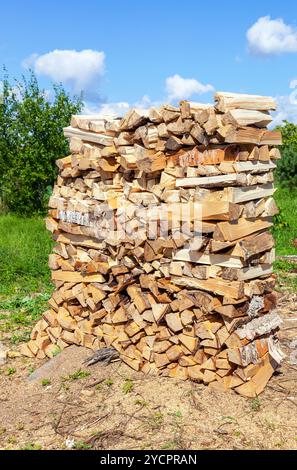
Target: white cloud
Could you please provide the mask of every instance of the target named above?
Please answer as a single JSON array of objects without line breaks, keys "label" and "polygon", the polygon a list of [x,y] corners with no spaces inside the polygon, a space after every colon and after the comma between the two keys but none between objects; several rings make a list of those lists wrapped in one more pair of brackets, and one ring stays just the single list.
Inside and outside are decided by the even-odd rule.
[{"label": "white cloud", "polygon": [[56,82],[61,83],[70,87],[74,93],[79,93],[83,91],[86,93],[93,93],[98,87],[98,83],[105,71],[105,52],[88,49],[83,51],[69,50],[55,50],[42,55],[33,54],[22,62],[25,68],[32,67],[37,75],[42,75],[47,77]]},{"label": "white cloud", "polygon": [[82,113],[85,114],[99,114],[112,115],[117,114],[115,115],[121,116],[127,112],[130,108],[130,104],[128,102],[124,102],[106,103],[96,105],[91,103],[86,102],[85,101],[84,106]]},{"label": "white cloud", "polygon": [[286,24],[282,18],[272,20],[269,15],[258,19],[247,32],[248,45],[251,53],[262,55],[275,55],[285,53],[292,53],[297,52],[297,30],[293,26]]},{"label": "white cloud", "polygon": [[97,105],[89,102],[85,102],[83,112],[85,114],[109,114],[122,116],[131,109],[135,109],[139,112],[145,114],[148,109],[152,107],[159,107],[167,100],[171,102],[172,101],[188,98],[194,94],[202,94],[214,90],[213,85],[204,85],[194,79],[185,79],[176,74],[176,75],[166,78],[166,86],[167,96],[162,100],[152,100],[148,95],[144,95],[141,99],[131,103],[125,101],[121,102],[101,103]]},{"label": "white cloud", "polygon": [[147,109],[153,106],[157,106],[160,104],[156,102],[152,102],[152,101],[148,95],[144,95],[140,100],[134,103],[134,107],[139,109]]},{"label": "white cloud", "polygon": [[197,79],[183,78],[177,74],[174,75],[166,79],[166,89],[168,96],[169,101],[179,100],[184,99],[189,99],[192,95],[197,94],[201,94],[209,92],[214,90],[213,86],[209,84],[205,85],[196,80]]},{"label": "white cloud", "polygon": [[283,120],[287,120],[292,123],[297,124],[297,102],[296,97],[291,94],[287,96],[278,96],[275,98],[277,103],[277,111],[272,114],[274,118],[272,122],[269,126],[269,128],[273,128],[277,125],[283,125]]},{"label": "white cloud", "polygon": [[121,102],[106,103],[102,103],[97,105],[92,103],[86,102],[84,104],[83,114],[97,114],[114,115],[123,116],[130,109],[136,109],[141,113],[145,113],[145,111],[152,107],[156,107],[160,106],[163,102],[156,101],[152,101],[148,95],[144,95],[142,98],[134,103],[130,103],[125,101]]},{"label": "white cloud", "polygon": [[37,53],[33,53],[28,57],[23,60],[21,64],[23,68],[28,69],[34,67],[34,63],[38,57],[38,55]]},{"label": "white cloud", "polygon": [[163,101],[153,101],[148,95],[144,95],[141,99],[135,102],[132,106],[132,108],[134,108],[140,112],[144,114],[149,108],[156,107],[156,108],[161,106],[163,103]]},{"label": "white cloud", "polygon": [[[10,86],[9,90],[9,94],[15,96],[17,100],[21,100],[22,98],[21,90],[20,90],[19,86]],[[3,101],[4,81],[0,81],[0,103]]]}]

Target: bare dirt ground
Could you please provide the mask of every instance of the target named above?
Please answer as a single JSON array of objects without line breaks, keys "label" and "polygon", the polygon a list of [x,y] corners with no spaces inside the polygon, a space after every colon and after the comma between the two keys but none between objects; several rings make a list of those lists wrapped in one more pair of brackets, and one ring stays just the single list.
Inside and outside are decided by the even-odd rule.
[{"label": "bare dirt ground", "polygon": [[288,355],[280,371],[273,377],[265,391],[259,398],[251,400],[240,397],[233,392],[222,393],[200,384],[159,377],[146,377],[118,362],[105,366],[98,364],[88,368],[81,363],[90,355],[90,351],[82,348],[70,347],[43,366],[44,362],[25,358],[10,359],[1,367],[0,384],[0,449],[64,449],[70,447],[80,449],[297,449],[297,355],[294,351],[294,340],[297,336],[297,295],[285,293],[279,301],[279,311],[284,321],[280,335],[283,348]]}]

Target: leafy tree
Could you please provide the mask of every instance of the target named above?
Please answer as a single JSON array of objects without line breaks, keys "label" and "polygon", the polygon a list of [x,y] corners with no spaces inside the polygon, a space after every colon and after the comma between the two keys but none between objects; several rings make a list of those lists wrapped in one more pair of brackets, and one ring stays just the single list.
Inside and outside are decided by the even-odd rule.
[{"label": "leafy tree", "polygon": [[276,178],[279,185],[287,187],[297,187],[297,125],[284,121],[284,126],[278,126],[276,129],[281,131],[282,134],[283,144],[280,148],[281,153],[282,157],[277,163],[277,167]]},{"label": "leafy tree", "polygon": [[277,167],[276,178],[279,185],[285,187],[297,187],[297,144],[293,143],[295,144],[285,145],[281,149],[282,158],[277,161]]},{"label": "leafy tree", "polygon": [[69,125],[71,115],[80,112],[82,105],[81,98],[71,98],[65,91],[61,85],[53,85],[53,90],[49,93],[54,96],[50,100],[47,93],[40,88],[35,76],[32,71],[28,79],[24,77],[12,85],[6,73],[3,82],[2,100],[0,100],[0,195],[1,203],[10,210],[26,215],[39,212],[43,213],[46,209],[48,198],[57,175],[55,160],[66,156],[69,151],[68,143],[63,134],[63,127]]},{"label": "leafy tree", "polygon": [[278,126],[277,125],[276,130],[280,130],[282,134],[283,144],[285,146],[295,144],[297,144],[297,125],[291,123],[286,120],[284,120],[284,125],[282,126]]}]

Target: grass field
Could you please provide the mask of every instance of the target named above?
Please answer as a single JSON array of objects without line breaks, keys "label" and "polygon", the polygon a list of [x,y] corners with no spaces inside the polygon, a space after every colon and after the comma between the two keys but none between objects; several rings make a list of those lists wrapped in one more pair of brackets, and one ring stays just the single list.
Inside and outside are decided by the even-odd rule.
[{"label": "grass field", "polygon": [[[47,302],[53,289],[50,280],[50,273],[47,265],[48,257],[53,245],[50,235],[45,228],[44,220],[40,218],[24,218],[9,214],[0,216],[0,334],[5,333],[11,342],[17,343],[27,339],[32,326],[47,307]],[[279,189],[276,193],[276,200],[280,210],[280,215],[276,217],[273,233],[276,241],[276,250],[278,255],[297,255],[297,247],[293,245],[292,241],[297,238],[297,225],[296,221],[297,207],[297,190]],[[296,264],[278,260],[275,264],[275,270],[278,274],[280,286],[284,286],[297,292],[297,277],[291,273],[296,272]]]},{"label": "grass field", "polygon": [[[276,245],[276,253],[278,256],[289,255],[297,255],[297,244],[293,245],[293,241],[297,239],[297,222],[296,218],[297,212],[297,189],[282,189],[277,190],[275,194],[275,199],[280,211],[279,215],[275,217],[273,233]],[[296,263],[281,260],[277,260],[274,264],[274,269],[278,277],[279,287],[288,289],[297,292],[297,288]]]},{"label": "grass field", "polygon": [[49,254],[52,248],[52,243],[50,235],[45,228],[44,221],[40,218],[21,218],[15,215],[0,215],[0,337],[8,337],[12,343],[18,343],[28,339],[30,330],[41,314],[47,307],[47,303],[53,289],[50,280],[50,274],[47,264]]},{"label": "grass field", "polygon": [[52,243],[50,235],[45,228],[44,220],[41,218],[21,218],[15,215],[0,215],[0,295],[9,295],[22,292],[34,291],[38,291],[48,284],[50,277],[47,265],[48,257],[52,247]]},{"label": "grass field", "polygon": [[277,255],[297,255],[297,246],[293,245],[292,241],[297,239],[297,188],[295,189],[278,189],[275,194],[275,199],[280,210],[280,214],[275,219],[275,227],[273,234],[275,238]]}]

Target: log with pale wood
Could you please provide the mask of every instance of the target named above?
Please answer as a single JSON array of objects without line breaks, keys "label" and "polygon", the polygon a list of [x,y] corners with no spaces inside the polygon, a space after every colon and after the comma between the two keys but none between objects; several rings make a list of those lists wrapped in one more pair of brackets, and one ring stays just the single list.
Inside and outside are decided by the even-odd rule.
[{"label": "log with pale wood", "polygon": [[274,244],[270,231],[277,210],[274,200],[273,171],[280,154],[277,146],[281,144],[281,133],[265,128],[272,120],[269,111],[275,109],[274,99],[267,97],[216,92],[214,106],[182,101],[178,107],[167,104],[147,111],[131,110],[123,117],[96,115],[73,116],[69,127],[64,131],[70,142],[71,155],[56,161],[60,172],[49,203],[49,212],[46,224],[56,243],[49,260],[55,290],[49,302],[49,308],[33,329],[30,341],[22,346],[22,354],[41,359],[52,356],[72,344],[86,346],[94,351],[106,347],[114,348],[124,362],[137,371],[210,384],[222,390],[232,389],[243,396],[254,397],[261,393],[283,358],[278,342],[277,334],[281,321],[276,312],[275,277],[272,271]]}]

